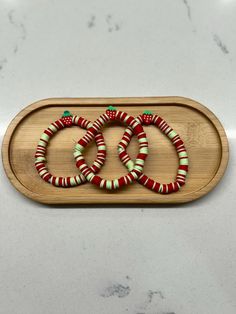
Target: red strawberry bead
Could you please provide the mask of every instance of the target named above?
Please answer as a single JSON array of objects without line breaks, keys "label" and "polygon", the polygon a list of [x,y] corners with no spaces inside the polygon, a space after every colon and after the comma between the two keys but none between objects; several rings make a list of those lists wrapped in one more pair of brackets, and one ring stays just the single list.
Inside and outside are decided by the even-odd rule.
[{"label": "red strawberry bead", "polygon": [[64,111],[63,115],[61,119],[62,123],[66,126],[64,127],[68,127],[72,126],[72,114],[68,111]]},{"label": "red strawberry bead", "polygon": [[142,117],[144,125],[150,125],[152,121],[152,116],[153,118],[152,112],[148,110],[145,110],[143,113]]},{"label": "red strawberry bead", "polygon": [[109,106],[106,111],[106,114],[109,116],[110,120],[115,120],[116,114],[117,111],[115,107],[111,106]]}]

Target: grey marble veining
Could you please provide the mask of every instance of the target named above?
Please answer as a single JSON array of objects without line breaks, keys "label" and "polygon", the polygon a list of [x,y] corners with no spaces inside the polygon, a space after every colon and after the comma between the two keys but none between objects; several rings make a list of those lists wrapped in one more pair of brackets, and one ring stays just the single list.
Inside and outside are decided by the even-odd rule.
[{"label": "grey marble veining", "polygon": [[213,38],[216,44],[224,54],[229,54],[229,51],[227,47],[222,41],[217,34],[213,34]]},{"label": "grey marble veining", "polygon": [[187,15],[190,21],[192,20],[191,12],[191,8],[190,5],[187,0],[182,0],[185,6],[187,11]]}]

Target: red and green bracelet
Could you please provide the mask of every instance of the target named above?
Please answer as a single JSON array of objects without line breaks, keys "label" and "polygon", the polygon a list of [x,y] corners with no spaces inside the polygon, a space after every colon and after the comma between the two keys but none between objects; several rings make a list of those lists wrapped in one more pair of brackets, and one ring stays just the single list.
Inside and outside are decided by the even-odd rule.
[{"label": "red and green bracelet", "polygon": [[[156,126],[170,139],[172,143],[175,147],[179,158],[179,165],[175,181],[167,184],[162,184],[151,179],[141,172],[138,178],[138,182],[143,185],[149,189],[162,194],[168,194],[173,192],[177,192],[185,183],[186,177],[188,170],[188,158],[186,150],[183,142],[178,134],[160,117],[156,115],[152,115],[151,111],[144,111],[144,113],[136,118],[137,122],[143,125],[149,125],[151,124]],[[119,157],[122,162],[127,168],[130,172],[133,168],[134,164],[130,157],[126,151],[126,149],[129,144],[134,133],[132,128],[128,127],[125,132],[118,146]]]},{"label": "red and green bracelet", "polygon": [[[70,177],[57,177],[52,175],[48,170],[46,163],[47,162],[46,158],[47,146],[52,136],[58,131],[66,127],[70,127],[73,125],[78,126],[84,129],[89,129],[93,123],[81,117],[71,115],[69,111],[65,111],[61,119],[58,120],[51,124],[42,134],[37,147],[35,155],[35,166],[41,178],[47,182],[55,186],[67,188],[68,187],[78,186],[86,181],[86,179],[82,173],[78,175]],[[97,173],[103,165],[105,161],[106,155],[106,148],[103,136],[101,133],[96,133],[98,134],[94,137],[98,150],[96,158],[93,164],[90,168],[91,173]]]},{"label": "red and green bracelet", "polygon": [[[76,165],[89,182],[101,188],[111,190],[118,189],[125,185],[129,184],[136,180],[141,174],[144,166],[144,162],[148,154],[148,142],[143,128],[140,123],[126,113],[118,110],[110,105],[105,113],[100,116],[87,131],[87,133],[80,139],[76,145],[74,154],[76,162]],[[95,175],[88,166],[85,161],[83,154],[83,152],[86,147],[94,138],[104,125],[111,121],[115,120],[122,122],[129,126],[133,133],[137,136],[139,144],[139,152],[134,163],[132,170],[126,175],[119,178],[120,179],[108,180],[104,179],[98,175]]]}]

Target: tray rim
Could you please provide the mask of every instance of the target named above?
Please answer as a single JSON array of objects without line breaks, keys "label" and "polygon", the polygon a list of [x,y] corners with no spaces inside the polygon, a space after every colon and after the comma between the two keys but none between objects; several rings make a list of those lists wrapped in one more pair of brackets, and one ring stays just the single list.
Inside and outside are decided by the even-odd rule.
[{"label": "tray rim", "polygon": [[207,194],[216,186],[223,176],[227,167],[229,156],[229,146],[227,136],[221,123],[214,113],[205,106],[198,102],[192,99],[180,96],[153,96],[151,97],[94,97],[72,98],[68,97],[60,98],[48,98],[36,101],[21,110],[12,120],[8,126],[3,139],[2,146],[2,161],[5,172],[12,185],[21,193],[27,197],[35,201],[46,204],[65,204],[70,205],[91,204],[137,204],[130,200],[122,201],[119,197],[108,202],[104,201],[89,199],[91,201],[81,200],[70,203],[66,201],[62,201],[57,199],[33,192],[24,186],[18,179],[11,167],[9,152],[12,137],[16,128],[26,116],[39,109],[50,106],[68,106],[79,105],[106,106],[109,104],[113,105],[132,106],[140,106],[149,104],[174,105],[184,106],[198,111],[209,119],[214,126],[220,138],[222,151],[220,163],[217,171],[210,181],[200,189],[184,195],[184,199],[180,199],[168,201],[165,198],[157,201],[148,201],[148,199],[138,204],[169,204],[186,203],[197,199]]}]

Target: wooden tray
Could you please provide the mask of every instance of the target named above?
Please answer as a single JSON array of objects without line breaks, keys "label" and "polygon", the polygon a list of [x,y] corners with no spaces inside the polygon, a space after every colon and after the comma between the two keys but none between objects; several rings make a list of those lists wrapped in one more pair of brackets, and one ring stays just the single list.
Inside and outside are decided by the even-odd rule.
[{"label": "wooden tray", "polygon": [[[179,97],[152,97],[150,98],[79,98],[47,99],[36,102],[21,111],[13,120],[7,130],[4,138],[2,152],[4,168],[8,177],[15,188],[26,196],[36,201],[51,204],[75,204],[124,203],[139,204],[150,203],[181,203],[191,201],[208,193],[219,181],[223,175],[228,161],[228,142],[224,129],[215,115],[202,105],[190,99]],[[38,175],[34,166],[34,153],[41,134],[50,124],[61,116],[64,110],[68,110],[75,114],[83,116],[93,122],[106,108],[110,104],[111,104],[135,117],[145,110],[150,110],[164,118],[171,127],[178,132],[183,139],[189,156],[190,167],[186,184],[179,192],[168,195],[157,194],[136,183],[117,191],[106,191],[88,183],[77,187],[67,189],[57,188],[43,181]],[[169,182],[175,178],[178,161],[176,152],[170,141],[153,126],[145,127],[149,141],[149,154],[144,168],[147,175],[162,182]],[[53,137],[49,145],[47,157],[49,168],[54,175],[68,176],[75,175],[78,171],[73,160],[73,149],[76,141],[83,135],[85,131],[76,127],[63,130]],[[124,131],[124,126],[115,123],[103,129],[108,151],[106,162],[100,173],[104,177],[112,179],[125,174],[126,170],[119,160],[117,153],[117,145]],[[87,149],[85,155],[88,162],[92,162],[96,154],[96,146],[93,142]],[[137,142],[134,137],[128,149],[131,156],[135,157],[138,150]]]}]

